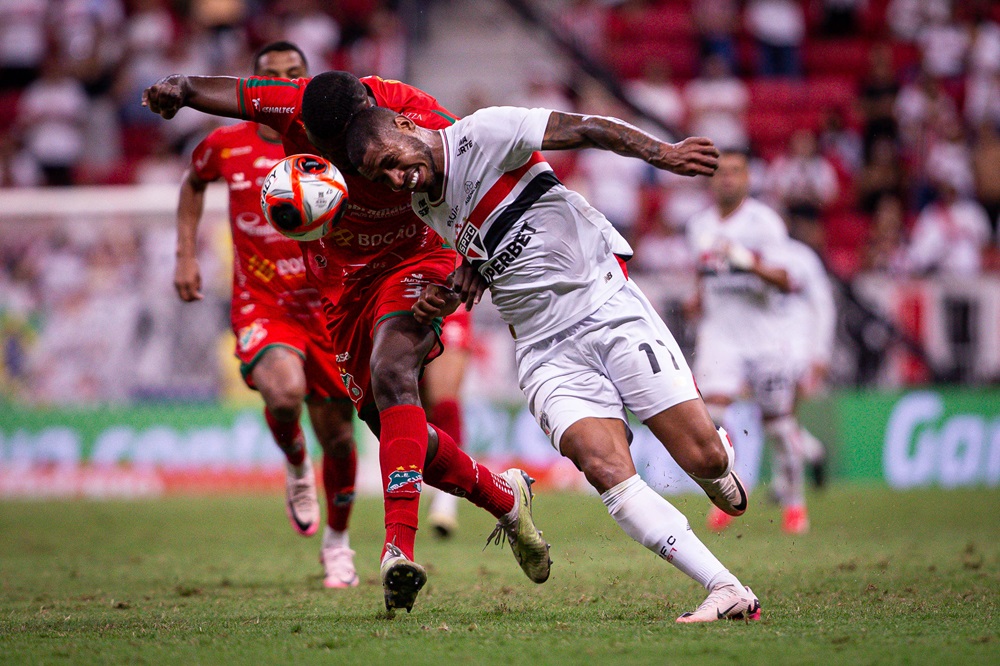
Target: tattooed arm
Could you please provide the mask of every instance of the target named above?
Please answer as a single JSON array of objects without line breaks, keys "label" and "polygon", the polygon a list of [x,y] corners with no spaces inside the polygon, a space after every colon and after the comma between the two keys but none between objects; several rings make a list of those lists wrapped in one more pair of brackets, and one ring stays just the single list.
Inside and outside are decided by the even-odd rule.
[{"label": "tattooed arm", "polygon": [[587,148],[598,148],[611,151],[624,156],[642,159],[657,168],[686,176],[704,175],[709,177],[717,170],[719,153],[710,139],[699,137],[688,138],[676,144],[664,142],[623,121],[608,117],[575,114],[553,111],[549,118],[542,144],[542,150],[557,150]]}]

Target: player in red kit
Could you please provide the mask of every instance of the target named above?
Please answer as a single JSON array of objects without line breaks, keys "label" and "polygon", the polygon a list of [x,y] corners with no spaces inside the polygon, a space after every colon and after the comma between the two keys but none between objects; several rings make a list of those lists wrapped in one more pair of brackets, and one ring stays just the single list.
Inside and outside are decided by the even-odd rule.
[{"label": "player in red kit", "polygon": [[370,105],[387,106],[432,129],[447,126],[455,119],[428,94],[399,82],[366,76],[363,81],[345,72],[327,72],[312,79],[287,79],[170,76],[145,90],[142,103],[168,119],[183,105],[210,113],[261,122],[280,131],[286,153],[325,153],[336,162],[347,179],[350,205],[342,220],[325,239],[302,244],[307,267],[319,286],[341,377],[361,417],[379,437],[386,529],[381,571],[387,609],[410,608],[426,579],[426,571],[412,560],[422,482],[467,498],[499,519],[496,534],[504,532],[520,565],[531,580],[544,583],[549,574],[548,546],[532,522],[530,480],[521,470],[511,469],[497,476],[460,450],[448,433],[428,424],[419,399],[418,379],[423,365],[441,352],[438,330],[413,319],[411,308],[426,285],[445,282],[455,267],[456,255],[411,212],[408,195],[370,182],[354,173],[336,141],[326,137],[321,148],[307,136],[301,113],[306,89],[323,98],[322,108],[336,116],[323,124],[343,128],[355,112]]},{"label": "player in red kit", "polygon": [[[347,532],[354,495],[356,464],[351,403],[342,384],[322,318],[317,316],[320,294],[309,283],[299,245],[276,232],[261,216],[260,185],[272,166],[285,156],[278,133],[267,126],[246,122],[216,130],[197,146],[182,184],[178,215],[178,239],[175,284],[179,296],[186,301],[201,300],[201,280],[196,251],[197,230],[203,209],[204,192],[209,182],[224,179],[229,189],[229,212],[234,251],[231,321],[245,383],[259,391],[265,403],[265,419],[286,460],[286,508],[292,526],[305,537],[316,533],[321,518],[315,479],[300,422],[303,400],[307,403],[311,423],[323,450],[322,478],[328,510],[320,559],[325,571],[325,585],[331,588],[352,587],[358,584]],[[255,75],[298,76],[306,73],[306,61],[300,50],[289,42],[276,42],[263,47],[255,56]]]}]

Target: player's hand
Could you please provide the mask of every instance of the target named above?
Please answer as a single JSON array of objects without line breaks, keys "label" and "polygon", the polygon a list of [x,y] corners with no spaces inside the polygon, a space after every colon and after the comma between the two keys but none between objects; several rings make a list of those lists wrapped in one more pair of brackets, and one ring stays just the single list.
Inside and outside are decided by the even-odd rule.
[{"label": "player's hand", "polygon": [[452,275],[452,288],[459,294],[460,300],[464,304],[467,311],[471,311],[474,305],[479,303],[488,286],[486,279],[463,257],[463,262]]},{"label": "player's hand", "polygon": [[439,317],[445,317],[453,313],[461,303],[459,296],[454,290],[444,285],[431,284],[424,287],[418,300],[411,308],[415,319],[420,323],[426,325],[431,324],[432,320]]},{"label": "player's hand", "polygon": [[652,162],[655,167],[683,176],[712,176],[718,167],[719,151],[710,139],[703,137],[689,137],[676,144],[669,145],[668,149],[662,153],[656,161]]},{"label": "player's hand", "polygon": [[172,119],[183,106],[187,97],[186,78],[181,75],[174,74],[161,79],[143,91],[142,98],[142,105],[148,108],[153,112],[158,114],[165,119]]},{"label": "player's hand", "polygon": [[731,242],[726,247],[725,257],[730,267],[737,271],[751,271],[757,264],[757,257],[752,251],[739,243]]},{"label": "player's hand", "polygon": [[177,264],[175,270],[174,285],[179,297],[186,302],[191,302],[204,299],[201,290],[201,280],[200,271],[197,259],[193,257],[178,257]]}]

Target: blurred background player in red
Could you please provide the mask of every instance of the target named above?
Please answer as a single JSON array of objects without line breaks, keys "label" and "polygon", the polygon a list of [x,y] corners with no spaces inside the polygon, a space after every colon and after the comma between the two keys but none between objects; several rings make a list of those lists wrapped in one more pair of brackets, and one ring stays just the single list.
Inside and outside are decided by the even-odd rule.
[{"label": "blurred background player in red", "polygon": [[[197,232],[208,182],[224,179],[229,191],[229,212],[234,252],[231,319],[241,371],[248,386],[260,392],[265,404],[264,415],[276,442],[286,456],[286,508],[293,527],[305,537],[316,533],[321,517],[314,474],[300,422],[303,401],[307,404],[312,427],[323,450],[322,478],[327,506],[327,517],[320,557],[328,589],[358,585],[347,529],[353,502],[357,463],[353,431],[352,406],[336,366],[322,317],[318,312],[319,294],[308,282],[300,245],[277,232],[263,219],[260,206],[260,186],[271,167],[285,156],[278,132],[264,125],[247,122],[216,129],[195,148],[181,188],[177,219],[178,231],[175,286],[182,301],[201,300],[201,278],[197,255]],[[299,48],[288,42],[275,42],[262,47],[254,57],[255,76],[297,77],[306,75],[307,63]]]},{"label": "blurred background player in red", "polygon": [[[143,91],[143,104],[169,120],[183,105],[211,114],[260,122],[279,131],[286,154],[321,153],[343,170],[351,199],[346,214],[326,238],[301,245],[308,269],[319,288],[341,377],[360,416],[379,437],[386,529],[381,571],[387,609],[411,608],[427,574],[413,559],[420,495],[425,478],[430,485],[464,497],[496,516],[524,573],[536,583],[547,581],[550,565],[548,548],[532,521],[530,482],[526,474],[513,468],[498,476],[469,458],[445,431],[428,423],[420,401],[418,384],[423,365],[441,353],[441,341],[435,326],[418,323],[410,310],[426,285],[446,283],[455,268],[456,254],[411,211],[409,194],[372,183],[355,173],[346,157],[342,133],[356,111],[371,105],[389,107],[434,130],[454,123],[454,117],[429,95],[408,85],[371,76],[360,79],[346,72],[330,71],[311,78],[294,79],[169,76]],[[325,130],[323,136],[307,135],[303,119],[304,101],[311,95],[316,116],[311,125]]]}]

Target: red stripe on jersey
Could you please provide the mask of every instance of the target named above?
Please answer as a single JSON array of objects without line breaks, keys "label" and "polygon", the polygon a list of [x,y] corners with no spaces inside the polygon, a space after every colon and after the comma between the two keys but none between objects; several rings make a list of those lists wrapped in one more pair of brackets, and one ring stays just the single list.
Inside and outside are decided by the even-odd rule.
[{"label": "red stripe on jersey", "polygon": [[526,163],[517,169],[506,172],[499,178],[479,202],[469,216],[468,223],[479,229],[485,220],[513,190],[530,168],[545,161],[542,155],[538,152],[534,152]]},{"label": "red stripe on jersey", "polygon": [[620,255],[614,254],[615,257],[623,273],[625,278],[627,279],[629,278],[627,266],[626,261]]}]

